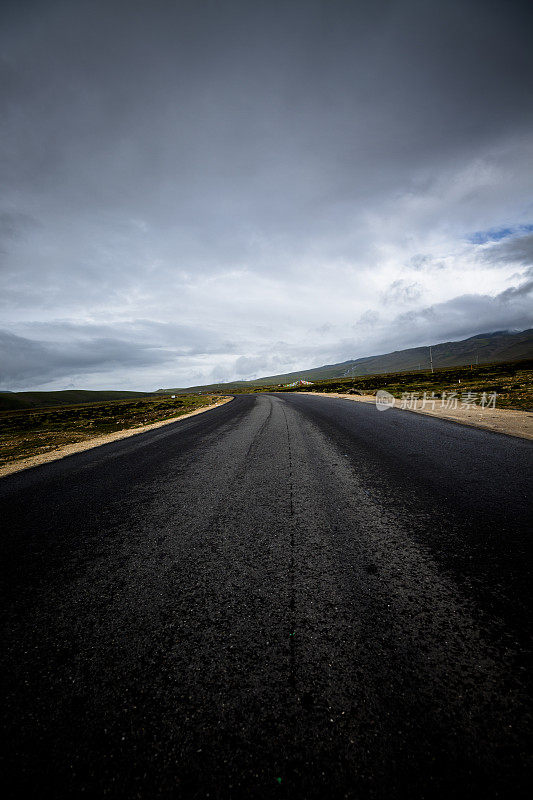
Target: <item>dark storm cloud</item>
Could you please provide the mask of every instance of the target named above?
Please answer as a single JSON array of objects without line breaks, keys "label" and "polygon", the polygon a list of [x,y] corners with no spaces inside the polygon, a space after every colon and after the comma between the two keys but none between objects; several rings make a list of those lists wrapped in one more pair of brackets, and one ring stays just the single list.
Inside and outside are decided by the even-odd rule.
[{"label": "dark storm cloud", "polygon": [[511,124],[517,129],[530,121],[531,82],[524,68],[530,47],[525,28],[517,25],[523,12],[517,4],[409,2],[231,2],[194,2],[63,3],[29,4],[25,15],[15,10],[8,17],[4,45],[7,79],[6,130],[12,156],[3,169],[8,182],[44,189],[93,212],[97,204],[144,214],[148,195],[158,228],[184,229],[198,248],[223,247],[231,258],[246,250],[242,238],[249,225],[285,236],[309,232],[309,217],[324,231],[347,212],[354,198],[413,183],[412,169],[451,156],[474,141],[477,147]]},{"label": "dark storm cloud", "polygon": [[182,359],[201,355],[233,352],[234,346],[231,342],[223,341],[205,331],[199,332],[178,325],[139,320],[131,324],[114,327],[103,325],[86,325],[74,324],[67,321],[26,326],[31,335],[26,337],[15,335],[7,331],[0,330],[0,389],[19,388],[32,384],[86,374],[125,369],[137,370],[147,367],[156,367],[170,362],[176,367]]},{"label": "dark storm cloud", "polygon": [[[529,280],[516,287],[510,287],[498,295],[496,299],[501,302],[507,302],[516,298],[529,297],[533,296],[533,280]],[[533,313],[530,314],[530,319],[533,319]]]},{"label": "dark storm cloud", "polygon": [[500,330],[525,329],[533,325],[533,281],[529,280],[517,286],[507,289],[495,296],[476,294],[458,296],[446,302],[404,313],[396,317],[395,324],[399,339],[405,347],[410,342],[421,340],[428,343],[473,335],[475,332]]},{"label": "dark storm cloud", "polygon": [[193,354],[219,352],[221,347],[230,352],[235,348],[234,344],[227,339],[221,340],[217,332],[210,330],[206,324],[200,331],[195,327],[173,323],[160,322],[141,318],[113,325],[75,322],[67,320],[58,320],[42,323],[26,323],[24,327],[31,337],[51,341],[60,342],[66,340],[84,342],[94,342],[98,340],[111,340],[131,342],[142,348],[170,348],[177,353],[195,355]]},{"label": "dark storm cloud", "polygon": [[0,386],[17,388],[40,381],[49,381],[59,378],[126,366],[134,368],[163,363],[171,358],[171,353],[114,339],[100,338],[86,341],[54,343],[37,341],[14,335],[5,331],[0,331]]},{"label": "dark storm cloud", "polygon": [[21,235],[26,231],[38,224],[35,218],[21,212],[14,212],[4,211],[0,213],[0,238],[15,238]]},{"label": "dark storm cloud", "polygon": [[508,263],[526,266],[533,265],[533,234],[530,234],[516,238],[508,239],[493,245],[483,252],[481,256],[484,262],[496,265],[497,266]]},{"label": "dark storm cloud", "polygon": [[21,212],[12,212],[5,210],[0,213],[0,255],[5,254],[10,244],[38,225],[37,220],[29,215]]},{"label": "dark storm cloud", "polygon": [[[450,259],[457,242],[470,242],[473,262],[499,266],[524,260],[512,257],[512,240],[505,238],[476,255],[482,232],[522,231],[529,190],[527,168],[533,87],[530,4],[481,0],[353,0],[229,0],[26,2],[4,2],[0,39],[1,162],[0,241],[3,327],[44,349],[41,371],[25,373],[31,381],[122,365],[136,381],[135,358],[150,368],[167,352],[192,359],[179,380],[197,382],[198,358],[218,353],[236,374],[274,364],[268,355],[281,338],[288,344],[275,363],[324,353],[324,336],[332,361],[344,346],[339,320],[348,328],[367,311],[392,325],[383,335],[395,342],[396,332],[382,305],[455,302],[450,297]],[[458,337],[469,322],[467,305],[458,304],[452,314]],[[309,317],[318,311],[322,329],[310,344]],[[523,313],[511,303],[507,309],[509,325],[516,326]],[[79,325],[104,327],[82,342]],[[486,290],[494,296],[503,290],[497,278]],[[109,342],[116,342],[116,356],[110,357]],[[70,340],[72,326],[78,326],[74,345]]]}]

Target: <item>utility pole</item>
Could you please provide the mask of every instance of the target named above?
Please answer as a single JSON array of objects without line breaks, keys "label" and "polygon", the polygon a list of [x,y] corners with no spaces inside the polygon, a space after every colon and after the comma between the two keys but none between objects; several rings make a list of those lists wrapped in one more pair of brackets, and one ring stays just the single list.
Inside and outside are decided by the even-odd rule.
[{"label": "utility pole", "polygon": [[432,352],[432,346],[429,346],[430,362],[431,372],[433,375],[434,371],[433,369]]}]

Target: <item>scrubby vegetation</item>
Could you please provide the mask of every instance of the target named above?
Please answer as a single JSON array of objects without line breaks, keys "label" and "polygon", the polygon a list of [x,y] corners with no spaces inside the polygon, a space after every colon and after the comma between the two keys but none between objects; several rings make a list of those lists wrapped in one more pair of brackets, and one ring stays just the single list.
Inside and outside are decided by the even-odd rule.
[{"label": "scrubby vegetation", "polygon": [[406,392],[429,393],[434,392],[436,397],[441,397],[443,392],[471,393],[480,395],[484,392],[497,394],[497,407],[527,410],[533,410],[533,359],[487,365],[436,369],[433,374],[429,371],[402,372],[329,380],[316,382],[311,386],[305,386],[280,391],[311,391],[341,393],[358,393],[364,395],[375,394],[377,390],[384,389],[399,399]]},{"label": "scrubby vegetation", "polygon": [[0,392],[0,410],[9,410],[52,407],[57,406],[65,406],[139,398],[150,396],[154,393],[145,392],[106,390],[95,391],[91,390],[59,390],[54,391],[12,392]]},{"label": "scrubby vegetation", "polygon": [[208,395],[199,396],[187,395],[174,398],[163,397],[92,403],[37,409],[29,409],[0,412],[0,464],[54,450],[64,445],[82,441],[107,433],[134,428],[173,418],[213,403],[215,398]]}]

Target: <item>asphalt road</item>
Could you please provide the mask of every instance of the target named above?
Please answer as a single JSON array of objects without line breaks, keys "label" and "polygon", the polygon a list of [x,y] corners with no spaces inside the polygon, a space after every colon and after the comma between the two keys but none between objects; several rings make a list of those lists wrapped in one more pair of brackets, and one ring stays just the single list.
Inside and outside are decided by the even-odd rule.
[{"label": "asphalt road", "polygon": [[9,796],[148,798],[396,798],[521,797],[527,795],[532,706],[527,686],[530,607],[531,442],[393,409],[380,413],[371,405],[334,399],[287,394],[244,396],[205,414],[1,479],[3,626],[2,634],[4,787]]}]

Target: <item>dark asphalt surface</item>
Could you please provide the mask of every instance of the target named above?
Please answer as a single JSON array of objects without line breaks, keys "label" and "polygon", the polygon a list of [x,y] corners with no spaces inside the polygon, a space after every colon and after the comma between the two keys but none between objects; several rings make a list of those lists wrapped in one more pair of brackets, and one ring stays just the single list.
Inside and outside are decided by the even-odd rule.
[{"label": "dark asphalt surface", "polygon": [[2,527],[3,625],[2,633],[4,786],[9,796],[152,798],[519,798],[527,794],[532,707],[527,683],[530,636],[531,442],[397,410],[377,412],[374,406],[335,399],[286,395],[243,396],[204,414],[0,480]]}]

